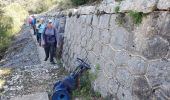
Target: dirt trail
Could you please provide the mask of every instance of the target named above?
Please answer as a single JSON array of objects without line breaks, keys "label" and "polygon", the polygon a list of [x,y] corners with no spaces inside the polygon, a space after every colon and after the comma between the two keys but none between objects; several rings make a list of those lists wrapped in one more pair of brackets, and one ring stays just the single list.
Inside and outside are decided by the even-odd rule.
[{"label": "dirt trail", "polygon": [[[46,92],[51,93],[52,91],[53,84],[58,80],[64,77],[67,72],[65,70],[62,66],[55,65],[51,65],[49,61],[45,62],[44,60],[45,56],[43,48],[39,46],[34,35],[32,35],[32,31],[30,27],[25,27],[27,28],[24,28],[16,39],[13,43],[13,44],[18,46],[13,49],[9,48],[9,49],[4,59],[6,59],[4,61],[0,63],[0,66],[2,66],[0,70],[2,70],[5,68],[10,68],[11,70],[11,74],[4,77],[0,76],[0,79],[5,80],[6,80],[6,83],[1,90],[2,90],[0,96],[1,94],[0,100],[7,100],[13,97],[41,92]],[[28,41],[29,39],[29,42],[25,42]],[[25,35],[22,34],[25,33]],[[34,62],[37,61],[36,63]]]}]

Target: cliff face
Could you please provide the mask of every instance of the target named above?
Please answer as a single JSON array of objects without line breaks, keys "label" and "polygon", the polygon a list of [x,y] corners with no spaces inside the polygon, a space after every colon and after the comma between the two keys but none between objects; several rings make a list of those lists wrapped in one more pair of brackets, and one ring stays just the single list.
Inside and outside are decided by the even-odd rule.
[{"label": "cliff face", "polygon": [[[98,78],[93,82],[95,90],[100,92],[103,96],[107,96],[120,100],[168,100],[170,97],[170,30],[170,14],[169,10],[170,6],[170,0],[122,0],[121,2],[117,2],[113,0],[104,0],[101,4],[94,6],[90,6],[80,7],[77,9],[70,9],[65,11],[59,12],[48,12],[42,15],[47,18],[57,19],[56,15],[63,14],[67,16],[66,21],[64,37],[63,53],[62,57],[67,69],[73,70],[74,66],[74,62],[77,57],[83,58],[87,58],[91,65],[93,71],[96,67],[96,65],[100,65],[100,70],[98,74]],[[135,17],[141,14],[143,17],[138,20],[142,19],[141,23],[135,24]],[[135,14],[130,14],[131,11],[135,12]],[[117,11],[114,9],[118,9]]]}]

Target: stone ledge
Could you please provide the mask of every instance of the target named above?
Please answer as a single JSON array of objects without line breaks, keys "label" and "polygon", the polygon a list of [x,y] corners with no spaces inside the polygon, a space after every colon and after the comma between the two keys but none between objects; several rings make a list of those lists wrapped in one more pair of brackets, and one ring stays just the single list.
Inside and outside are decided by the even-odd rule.
[{"label": "stone ledge", "polygon": [[45,92],[41,93],[37,93],[28,95],[19,96],[19,97],[12,98],[9,100],[49,100],[48,96],[49,95]]}]

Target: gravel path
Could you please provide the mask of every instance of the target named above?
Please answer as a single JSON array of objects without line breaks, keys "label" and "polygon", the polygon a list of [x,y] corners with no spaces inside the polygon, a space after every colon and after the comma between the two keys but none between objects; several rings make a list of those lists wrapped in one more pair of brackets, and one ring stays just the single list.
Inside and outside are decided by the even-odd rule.
[{"label": "gravel path", "polygon": [[46,62],[42,60],[44,60],[45,56],[43,48],[38,45],[36,41],[36,37],[32,34],[32,30],[28,27],[24,29],[20,32],[20,33],[15,39],[8,51],[3,62],[0,63],[1,69],[6,68],[11,68],[11,74],[7,76],[3,77],[0,76],[0,78],[6,80],[6,83],[1,94],[0,100],[9,100],[10,98],[18,96],[23,95],[31,94],[39,92],[45,92],[52,93],[52,88],[54,83],[58,80],[64,77],[67,72],[65,70],[62,66],[55,65],[51,65],[49,61]]}]

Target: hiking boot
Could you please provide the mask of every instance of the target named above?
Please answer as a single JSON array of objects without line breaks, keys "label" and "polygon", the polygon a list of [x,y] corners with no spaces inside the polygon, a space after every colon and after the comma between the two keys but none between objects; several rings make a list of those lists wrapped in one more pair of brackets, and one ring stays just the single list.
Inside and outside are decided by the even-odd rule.
[{"label": "hiking boot", "polygon": [[49,60],[48,59],[47,56],[44,60],[45,61]]},{"label": "hiking boot", "polygon": [[53,61],[51,61],[51,64],[57,64]]}]

